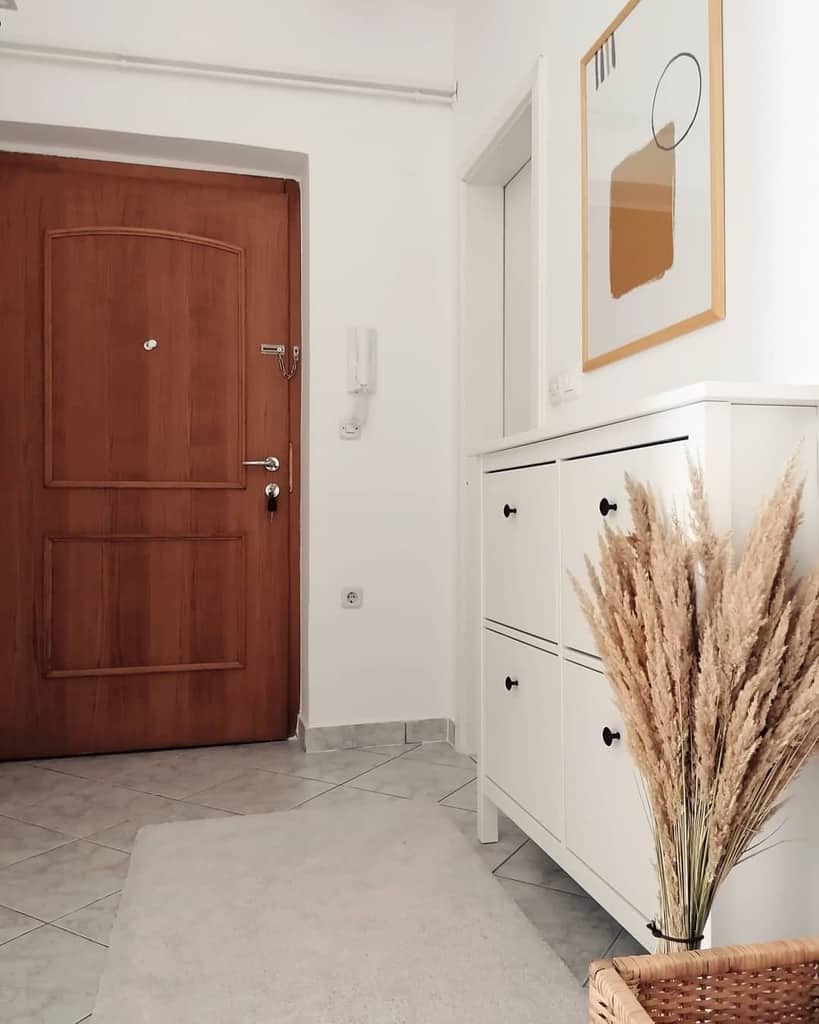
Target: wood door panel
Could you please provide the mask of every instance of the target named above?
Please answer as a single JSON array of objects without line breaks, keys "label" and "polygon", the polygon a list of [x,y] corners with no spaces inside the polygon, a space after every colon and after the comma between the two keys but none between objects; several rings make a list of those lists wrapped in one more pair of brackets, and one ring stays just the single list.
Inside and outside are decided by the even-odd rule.
[{"label": "wood door panel", "polygon": [[[244,537],[176,537],[102,536],[48,537],[44,557],[46,653],[45,672],[46,677],[99,676],[244,668],[245,576]],[[173,601],[162,599],[172,593]]]},{"label": "wood door panel", "polygon": [[[288,463],[289,448],[299,452],[300,381],[285,382],[275,360],[260,353],[262,343],[299,344],[300,306],[299,192],[297,183],[271,179],[0,153],[0,315],[4,336],[4,372],[0,377],[0,565],[0,647],[6,660],[0,690],[0,759],[282,739],[292,734],[298,705],[298,493],[298,467]],[[270,454],[281,458],[277,477],[241,462]],[[280,483],[279,512],[269,516],[263,490],[269,480]],[[151,353],[141,345],[150,336],[160,343]]]},{"label": "wood door panel", "polygon": [[[241,465],[244,448],[245,258],[244,249],[221,241],[159,231],[104,227],[55,230],[46,232],[44,288],[46,483],[55,487],[242,487],[244,476]],[[143,347],[148,338],[157,342],[153,351]]]}]

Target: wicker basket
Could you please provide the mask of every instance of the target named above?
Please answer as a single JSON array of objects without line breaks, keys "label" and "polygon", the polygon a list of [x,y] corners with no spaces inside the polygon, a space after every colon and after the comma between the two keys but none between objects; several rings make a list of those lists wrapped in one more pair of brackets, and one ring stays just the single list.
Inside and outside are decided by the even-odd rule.
[{"label": "wicker basket", "polygon": [[737,946],[682,953],[626,957],[592,963],[590,970],[589,995],[590,1024],[758,1024],[819,1024],[819,938],[751,946]]}]

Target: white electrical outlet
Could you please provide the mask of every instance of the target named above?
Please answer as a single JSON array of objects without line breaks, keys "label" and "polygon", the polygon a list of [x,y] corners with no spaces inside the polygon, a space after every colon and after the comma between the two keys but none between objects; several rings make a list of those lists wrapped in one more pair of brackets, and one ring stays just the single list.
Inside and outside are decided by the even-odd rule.
[{"label": "white electrical outlet", "polygon": [[349,609],[357,609],[361,607],[363,602],[363,588],[354,586],[343,588],[341,595],[341,602],[343,607]]}]

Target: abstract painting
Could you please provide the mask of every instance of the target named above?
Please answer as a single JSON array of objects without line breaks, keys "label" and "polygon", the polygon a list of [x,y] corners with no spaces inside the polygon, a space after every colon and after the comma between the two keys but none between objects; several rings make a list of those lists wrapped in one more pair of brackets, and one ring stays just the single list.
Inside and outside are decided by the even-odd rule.
[{"label": "abstract painting", "polygon": [[632,0],[581,60],[583,259],[583,368],[588,371],[724,318],[724,206],[722,48],[722,0]]}]

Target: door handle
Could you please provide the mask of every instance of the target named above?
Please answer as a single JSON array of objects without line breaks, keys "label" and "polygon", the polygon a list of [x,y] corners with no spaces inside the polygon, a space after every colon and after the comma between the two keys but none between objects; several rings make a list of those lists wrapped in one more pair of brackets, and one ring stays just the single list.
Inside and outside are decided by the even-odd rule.
[{"label": "door handle", "polygon": [[280,462],[278,458],[274,456],[267,456],[266,458],[259,460],[246,460],[241,463],[245,466],[258,466],[262,467],[269,472],[274,472],[278,470],[280,466]]}]

